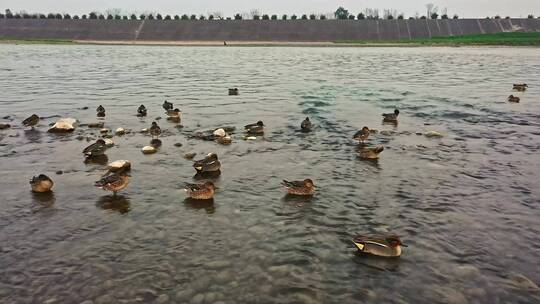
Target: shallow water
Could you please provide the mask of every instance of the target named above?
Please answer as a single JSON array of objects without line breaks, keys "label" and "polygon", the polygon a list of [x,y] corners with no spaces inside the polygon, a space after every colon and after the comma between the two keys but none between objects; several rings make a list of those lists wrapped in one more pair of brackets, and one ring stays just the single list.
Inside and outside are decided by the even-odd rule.
[{"label": "shallow water", "polygon": [[[0,131],[1,194],[0,223],[0,303],[78,303],[89,299],[97,303],[343,303],[540,303],[540,235],[540,51],[526,48],[268,48],[0,45],[0,118],[14,127]],[[81,126],[71,135],[53,135],[45,131],[57,116],[78,118],[82,123],[97,122],[94,109],[101,103],[107,109],[106,127],[132,129],[132,133],[114,139],[116,146],[107,150],[108,160],[127,159],[133,161],[130,186],[116,199],[92,185],[106,169],[101,164],[85,164],[81,152],[88,142],[75,139],[80,135],[96,138],[98,131]],[[181,157],[187,152],[218,153],[223,166],[214,203],[200,205],[185,201],[181,183],[193,181],[192,162]],[[399,260],[358,256],[350,241],[356,233],[396,232],[408,246]],[[151,138],[138,132],[164,113],[160,105],[166,98],[183,111],[182,126],[161,119],[163,145],[155,155],[143,155],[140,150]],[[377,163],[357,159],[352,135],[365,124],[373,129],[394,131],[372,134],[367,144],[386,147]],[[280,186],[281,179],[301,179],[311,177],[319,189],[312,199],[287,198]],[[231,146],[187,138],[191,133],[225,125],[238,127]],[[32,195],[27,180],[42,172],[55,180],[53,195]],[[262,119],[267,127],[264,138],[251,141],[242,140],[241,126]],[[519,105],[506,103],[513,82],[530,84]],[[34,112],[44,117],[36,131],[23,130],[19,122]],[[401,111],[399,126],[382,125],[380,113],[392,111],[397,106]],[[311,134],[299,133],[299,123],[308,115],[317,127]],[[134,117],[139,103],[150,109],[148,119]],[[444,138],[430,138],[415,134],[435,130],[444,134]],[[240,87],[240,96],[226,96],[228,87]]]}]

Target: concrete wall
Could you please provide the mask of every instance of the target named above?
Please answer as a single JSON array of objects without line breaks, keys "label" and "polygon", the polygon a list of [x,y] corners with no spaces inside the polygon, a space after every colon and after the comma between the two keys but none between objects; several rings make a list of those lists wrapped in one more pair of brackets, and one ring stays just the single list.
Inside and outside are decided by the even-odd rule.
[{"label": "concrete wall", "polygon": [[498,19],[394,20],[207,20],[203,21],[197,20],[166,21],[154,20],[68,20],[43,19],[0,19],[0,38],[88,40],[128,40],[171,41],[301,41],[318,42],[348,40],[387,40],[428,38],[436,36],[444,36],[517,31],[540,31],[540,19]]}]

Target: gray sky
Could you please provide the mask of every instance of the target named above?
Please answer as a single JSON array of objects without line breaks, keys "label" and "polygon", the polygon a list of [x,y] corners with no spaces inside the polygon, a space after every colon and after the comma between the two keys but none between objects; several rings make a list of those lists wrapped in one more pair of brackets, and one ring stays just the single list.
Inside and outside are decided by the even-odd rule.
[{"label": "gray sky", "polygon": [[326,13],[333,12],[339,6],[343,6],[355,15],[367,8],[391,9],[395,9],[399,12],[403,12],[407,16],[412,16],[416,13],[425,14],[425,4],[432,2],[441,9],[447,7],[449,15],[457,14],[461,17],[478,17],[493,16],[497,14],[502,16],[525,17],[529,14],[540,15],[540,0],[441,0],[437,1],[423,0],[355,0],[343,0],[339,1],[323,0],[268,0],[264,1],[246,0],[230,0],[226,1],[210,0],[155,0],[151,1],[145,0],[0,0],[0,9],[9,8],[13,11],[42,12],[42,13],[55,12],[78,14],[87,13],[91,11],[104,11],[114,8],[121,8],[125,13],[159,12],[163,14],[205,14],[216,11],[221,12],[226,16],[231,16],[235,13],[248,12],[252,9],[258,9],[261,13],[274,14],[293,14]]}]

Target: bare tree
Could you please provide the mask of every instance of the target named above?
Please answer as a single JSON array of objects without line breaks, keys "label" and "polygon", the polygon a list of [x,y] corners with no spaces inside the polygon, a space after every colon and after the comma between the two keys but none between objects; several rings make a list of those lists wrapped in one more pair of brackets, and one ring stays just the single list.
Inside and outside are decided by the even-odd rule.
[{"label": "bare tree", "polygon": [[223,19],[223,13],[219,11],[214,11],[216,12],[210,12],[208,13],[209,17],[211,15],[216,19]]},{"label": "bare tree", "polygon": [[438,7],[436,6],[432,3],[430,3],[426,4],[427,13],[426,16],[430,17],[431,16],[438,13]]},{"label": "bare tree", "polygon": [[110,15],[114,16],[119,15],[123,15],[123,10],[119,8],[111,8],[106,10],[105,11],[105,15]]},{"label": "bare tree", "polygon": [[256,16],[261,16],[260,11],[257,9],[252,9],[249,13],[250,20],[251,19],[255,18],[253,17]]}]

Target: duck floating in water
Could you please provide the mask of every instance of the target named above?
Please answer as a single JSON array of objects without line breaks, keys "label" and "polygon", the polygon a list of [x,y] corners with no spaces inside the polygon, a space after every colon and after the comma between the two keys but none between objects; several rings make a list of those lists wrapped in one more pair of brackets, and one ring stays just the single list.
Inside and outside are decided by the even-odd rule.
[{"label": "duck floating in water", "polygon": [[82,153],[87,157],[92,157],[99,156],[103,155],[105,151],[107,148],[105,140],[99,138],[96,142],[90,145],[84,149]]},{"label": "duck floating in water", "polygon": [[383,118],[383,122],[393,123],[397,123],[398,121],[397,117],[398,118],[400,111],[397,109],[395,109],[393,113],[386,113],[382,114]]},{"label": "duck floating in water", "polygon": [[52,187],[53,187],[54,183],[49,177],[44,174],[41,174],[36,177],[35,175],[30,181],[30,183],[32,191],[38,193],[43,193],[51,191]]},{"label": "duck floating in water", "polygon": [[288,194],[295,195],[310,196],[314,194],[315,190],[315,186],[312,180],[310,179],[306,179],[302,181],[291,181],[283,180],[282,184],[286,189],[288,193]]},{"label": "duck floating in water", "polygon": [[106,176],[95,182],[95,186],[104,190],[108,191],[112,191],[116,197],[116,193],[124,189],[128,186],[129,182],[129,177],[125,169],[115,172]]},{"label": "duck floating in water", "polygon": [[208,200],[213,198],[214,196],[215,191],[216,187],[215,186],[211,181],[208,181],[202,184],[194,184],[186,183],[185,186],[185,190],[188,196],[193,199],[200,200]]},{"label": "duck floating in water", "polygon": [[152,122],[151,127],[150,126],[149,131],[152,136],[152,138],[158,138],[161,133],[161,129],[158,125],[156,121]]},{"label": "duck floating in water", "polygon": [[301,123],[301,129],[303,132],[307,132],[311,131],[312,127],[312,124],[309,118],[310,117],[306,117]]},{"label": "duck floating in water", "polygon": [[171,110],[173,109],[173,105],[172,103],[165,100],[162,106],[163,107],[165,111]]},{"label": "duck floating in water", "polygon": [[239,89],[237,88],[229,88],[228,91],[228,95],[232,96],[235,95],[239,95]]},{"label": "duck floating in water", "polygon": [[174,108],[176,109],[167,110],[166,115],[167,113],[168,119],[173,120],[180,120],[181,112],[178,108]]},{"label": "duck floating in water", "polygon": [[257,123],[249,124],[244,126],[245,131],[246,130],[248,134],[255,134],[253,135],[263,134],[264,132],[264,125],[262,121],[258,121]]},{"label": "duck floating in water", "polygon": [[526,84],[513,84],[513,90],[520,91],[525,91],[528,87],[528,85]]},{"label": "duck floating in water", "polygon": [[506,99],[510,102],[517,103],[521,102],[520,101],[520,97],[515,96],[511,95]]},{"label": "duck floating in water", "polygon": [[210,172],[215,172],[220,171],[221,165],[220,160],[219,162],[217,154],[213,153],[209,153],[206,157],[200,160],[195,161],[193,165],[194,168],[196,169],[197,173]]},{"label": "duck floating in water", "polygon": [[402,251],[401,247],[408,247],[402,243],[400,238],[396,235],[380,236],[371,236],[359,235],[353,239],[353,242],[359,251],[360,252],[374,255],[384,257],[398,257],[401,255]]},{"label": "duck floating in water", "polygon": [[366,126],[364,126],[361,130],[357,132],[353,135],[353,139],[357,140],[361,143],[364,143],[367,138],[369,137],[370,133],[370,131],[368,127]]},{"label": "duck floating in water", "polygon": [[34,114],[29,117],[23,120],[22,123],[23,125],[27,127],[31,127],[31,129],[34,129],[34,126],[38,124],[40,119],[38,115]]},{"label": "duck floating in water", "polygon": [[137,116],[139,117],[143,117],[147,116],[147,110],[145,106],[144,105],[140,105],[137,110]]},{"label": "duck floating in water", "polygon": [[377,146],[379,147],[369,148],[364,148],[359,151],[359,157],[363,159],[377,159],[379,158],[379,154],[384,150],[384,147],[382,146]]},{"label": "duck floating in water", "polygon": [[105,117],[105,108],[101,105],[99,105],[96,110],[98,118],[99,117]]}]

